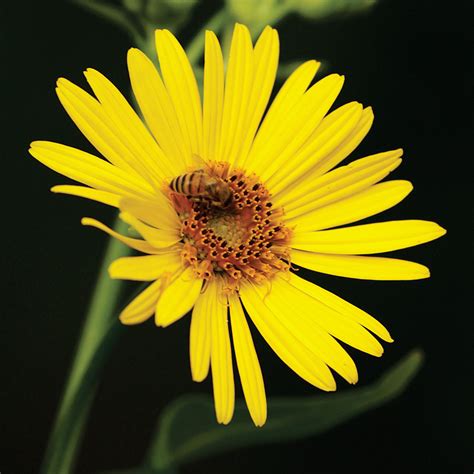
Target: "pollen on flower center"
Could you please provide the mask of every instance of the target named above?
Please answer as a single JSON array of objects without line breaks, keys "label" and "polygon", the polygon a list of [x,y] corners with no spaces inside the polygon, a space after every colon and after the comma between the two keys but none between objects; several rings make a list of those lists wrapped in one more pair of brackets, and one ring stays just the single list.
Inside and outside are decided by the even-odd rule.
[{"label": "pollen on flower center", "polygon": [[215,211],[215,215],[211,215],[208,219],[207,227],[212,230],[217,237],[222,237],[230,247],[236,247],[241,244],[246,233],[242,222],[240,214],[236,213],[221,212]]},{"label": "pollen on flower center", "polygon": [[275,209],[272,204],[269,193],[255,175],[248,176],[241,170],[231,170],[227,163],[214,163],[207,167],[175,178],[170,185],[169,194],[172,202],[181,221],[182,253],[183,260],[193,267],[197,277],[207,280],[219,275],[225,278],[229,290],[237,290],[242,279],[247,279],[258,283],[270,278],[279,271],[286,271],[290,268],[289,249],[290,231],[281,221],[284,209]]}]

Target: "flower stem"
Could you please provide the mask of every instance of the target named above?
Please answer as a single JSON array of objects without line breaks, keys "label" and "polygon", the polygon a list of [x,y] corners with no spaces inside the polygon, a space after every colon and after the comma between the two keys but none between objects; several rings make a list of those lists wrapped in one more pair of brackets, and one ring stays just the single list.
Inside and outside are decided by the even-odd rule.
[{"label": "flower stem", "polygon": [[[117,258],[130,254],[131,250],[115,239],[110,239],[108,243],[95,288],[69,376],[47,448],[41,472],[45,474],[71,474],[84,429],[85,424],[95,392],[100,373],[108,354],[122,327],[116,318],[117,303],[124,281],[110,279],[107,270],[110,263]],[[126,231],[126,225],[117,218],[114,228],[121,233]]]}]

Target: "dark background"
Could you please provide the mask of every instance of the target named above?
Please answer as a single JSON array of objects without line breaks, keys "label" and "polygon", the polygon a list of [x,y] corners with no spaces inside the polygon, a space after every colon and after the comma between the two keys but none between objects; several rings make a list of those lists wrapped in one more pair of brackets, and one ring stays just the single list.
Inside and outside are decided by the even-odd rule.
[{"label": "dark background", "polygon": [[[375,127],[353,158],[401,146],[405,151],[405,162],[392,176],[412,180],[416,190],[402,203],[381,217],[434,219],[449,230],[447,236],[430,244],[396,254],[430,265],[432,279],[416,282],[365,282],[314,274],[313,280],[370,312],[389,327],[396,342],[387,346],[382,360],[350,350],[360,368],[360,386],[374,380],[413,347],[420,346],[427,352],[425,366],[406,392],[394,401],[320,437],[297,442],[248,449],[186,466],[184,473],[292,472],[303,473],[389,472],[472,473],[472,317],[472,171],[472,17],[465,2],[405,1],[385,0],[365,15],[314,24],[292,15],[279,26],[283,59],[320,58],[328,60],[329,70],[347,75],[340,103],[354,99],[375,107]],[[2,111],[1,168],[3,197],[2,296],[1,325],[2,379],[0,470],[3,474],[36,472],[39,466],[106,241],[105,235],[80,225],[81,216],[93,216],[111,223],[114,214],[100,205],[77,198],[56,196],[48,192],[49,186],[68,182],[28,157],[28,143],[35,139],[48,139],[91,150],[62,109],[54,93],[55,80],[61,75],[85,86],[81,71],[90,66],[101,70],[125,92],[129,89],[125,57],[131,41],[122,31],[66,2],[8,3],[1,6]],[[137,465],[145,451],[158,414],[169,401],[186,392],[212,393],[210,379],[200,385],[191,381],[188,365],[188,318],[163,331],[149,323],[126,330],[105,369],[89,420],[78,463],[79,473]],[[312,395],[316,391],[299,379],[256,337],[268,395]],[[216,5],[210,2],[195,11],[193,26],[179,36],[183,42],[191,38]],[[341,390],[351,389],[340,379]]]}]

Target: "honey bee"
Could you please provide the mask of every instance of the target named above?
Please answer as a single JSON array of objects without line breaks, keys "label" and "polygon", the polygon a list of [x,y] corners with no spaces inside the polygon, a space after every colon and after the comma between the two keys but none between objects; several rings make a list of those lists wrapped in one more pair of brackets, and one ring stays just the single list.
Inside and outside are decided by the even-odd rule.
[{"label": "honey bee", "polygon": [[185,195],[194,201],[199,202],[209,202],[212,206],[220,208],[227,208],[232,202],[232,198],[233,194],[231,189],[227,183],[220,178],[212,176],[207,173],[204,170],[200,169],[193,172],[181,175],[175,178],[170,182],[169,186],[174,193]]}]

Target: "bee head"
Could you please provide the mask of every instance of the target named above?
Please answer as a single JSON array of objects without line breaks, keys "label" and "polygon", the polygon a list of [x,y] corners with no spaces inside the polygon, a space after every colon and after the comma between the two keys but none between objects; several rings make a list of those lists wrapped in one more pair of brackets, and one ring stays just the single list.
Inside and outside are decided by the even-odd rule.
[{"label": "bee head", "polygon": [[216,191],[217,197],[222,204],[224,208],[228,207],[231,203],[233,194],[232,190],[227,183],[223,182],[220,182],[216,183]]},{"label": "bee head", "polygon": [[207,189],[210,195],[217,204],[218,202],[219,207],[226,208],[231,204],[232,200],[233,193],[231,189],[228,184],[220,180],[216,180],[211,183],[208,183]]}]

